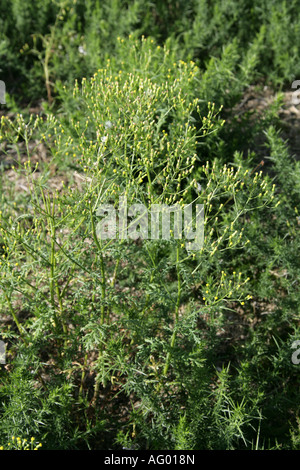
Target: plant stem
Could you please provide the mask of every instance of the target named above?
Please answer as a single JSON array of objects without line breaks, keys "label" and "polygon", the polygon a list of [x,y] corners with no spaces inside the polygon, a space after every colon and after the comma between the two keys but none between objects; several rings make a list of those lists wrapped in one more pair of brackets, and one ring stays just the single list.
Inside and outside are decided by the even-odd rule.
[{"label": "plant stem", "polygon": [[[91,202],[89,202],[90,214],[92,228],[92,232],[93,238],[98,249],[100,260],[101,284],[101,301],[102,299],[101,307],[101,311],[100,324],[103,325],[105,320],[105,310],[106,288],[105,269],[103,256],[101,244],[99,242],[96,231],[94,221],[92,209]],[[93,398],[92,401],[94,407],[96,404],[98,394],[100,385],[100,382],[96,379]],[[101,358],[102,352],[102,345],[101,345],[99,353]]]},{"label": "plant stem", "polygon": [[172,352],[173,348],[174,349],[176,338],[178,324],[179,314],[179,309],[181,297],[181,279],[179,267],[180,255],[180,250],[179,243],[178,241],[177,248],[176,260],[177,276],[177,300],[175,310],[175,318],[174,327],[171,339],[170,346],[170,350],[167,355],[166,362],[163,370],[163,374],[165,377],[167,373],[169,368]]},{"label": "plant stem", "polygon": [[100,260],[101,283],[101,295],[102,299],[101,310],[101,326],[104,322],[105,318],[105,307],[104,303],[106,296],[106,288],[105,271],[104,262],[101,244],[99,242],[96,232],[93,215],[92,211],[91,202],[89,205],[90,209],[90,213],[92,228],[92,232],[93,238],[95,242],[99,252]]},{"label": "plant stem", "polygon": [[87,364],[88,354],[86,353],[84,357],[84,362],[81,377],[81,382],[79,392],[79,396],[82,396],[83,394],[83,387],[85,376],[85,371]]}]

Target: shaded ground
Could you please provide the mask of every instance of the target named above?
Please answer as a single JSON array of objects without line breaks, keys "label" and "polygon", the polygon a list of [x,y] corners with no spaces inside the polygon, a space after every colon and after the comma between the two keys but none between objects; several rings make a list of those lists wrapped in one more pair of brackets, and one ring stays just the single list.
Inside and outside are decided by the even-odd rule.
[{"label": "shaded ground", "polygon": [[[293,102],[294,92],[290,91],[283,91],[282,96],[283,100],[279,112],[280,123],[282,131],[281,137],[288,142],[290,153],[292,155],[298,160],[300,159],[300,101],[296,104]],[[269,106],[273,104],[277,96],[272,89],[265,85],[260,91],[256,86],[250,86],[245,93],[241,101],[232,109],[232,115],[241,122],[246,113],[253,113],[254,120],[257,116],[262,116],[264,112]],[[260,155],[261,153],[261,145],[263,142],[263,137],[258,137],[256,141],[257,148],[253,150]],[[245,142],[245,147],[247,147],[248,142]]]}]

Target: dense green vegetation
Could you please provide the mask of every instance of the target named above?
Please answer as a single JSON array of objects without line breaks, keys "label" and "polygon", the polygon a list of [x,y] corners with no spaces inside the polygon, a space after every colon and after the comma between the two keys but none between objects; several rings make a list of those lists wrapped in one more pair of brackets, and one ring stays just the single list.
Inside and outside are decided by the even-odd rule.
[{"label": "dense green vegetation", "polygon": [[[6,363],[0,364],[0,448],[87,449],[185,450],[218,449],[300,449],[299,383],[300,363],[295,341],[300,340],[299,289],[300,164],[291,139],[285,139],[287,125],[282,112],[293,81],[300,77],[300,1],[180,0],[176,1],[66,0],[2,0],[0,23],[0,78],[6,84],[6,104],[1,104],[0,143],[0,339],[6,346]],[[106,238],[99,236],[99,205],[110,204],[117,209],[124,195],[129,205],[177,204],[182,208],[193,202],[204,206],[204,244],[194,251],[188,251],[184,238],[167,240]],[[250,89],[253,97],[268,95],[263,106],[245,107]]]}]

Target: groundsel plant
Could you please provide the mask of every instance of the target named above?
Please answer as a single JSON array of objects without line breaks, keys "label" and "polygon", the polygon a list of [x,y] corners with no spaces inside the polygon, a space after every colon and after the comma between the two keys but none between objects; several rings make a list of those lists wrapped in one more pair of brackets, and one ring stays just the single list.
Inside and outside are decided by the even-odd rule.
[{"label": "groundsel plant", "polygon": [[20,451],[29,450],[39,450],[42,446],[42,444],[37,442],[36,441],[34,437],[31,437],[29,441],[27,438],[24,438],[12,436],[10,440],[5,446],[3,445],[0,446],[0,450],[22,450]]},{"label": "groundsel plant", "polygon": [[[196,97],[201,74],[194,63],[175,62],[168,49],[158,47],[152,39],[131,40],[131,53],[126,66],[110,60],[89,79],[76,83],[72,94],[62,89],[62,112],[56,116],[50,115],[45,119],[31,117],[28,123],[19,115],[14,122],[2,116],[0,139],[18,149],[13,168],[14,180],[2,182],[0,225],[0,283],[2,302],[15,324],[15,334],[27,348],[45,345],[56,368],[71,371],[80,396],[87,394],[86,379],[88,373],[94,377],[91,403],[96,406],[100,388],[111,384],[139,397],[141,410],[148,414],[153,390],[163,401],[168,394],[190,393],[183,378],[194,368],[202,368],[205,352],[205,341],[197,320],[204,317],[210,323],[220,322],[229,302],[242,305],[252,297],[247,288],[248,279],[240,272],[224,272],[221,261],[233,250],[248,250],[243,227],[250,213],[276,203],[275,188],[263,174],[248,166],[239,154],[234,155],[232,164],[224,165],[201,154],[201,146],[207,136],[219,130],[224,123],[213,103],[200,103]],[[204,243],[195,250],[187,250],[185,238],[156,239],[99,237],[99,207],[117,207],[123,197],[129,205],[140,204],[147,208],[160,203],[168,207],[177,204],[181,209],[194,203],[204,207]],[[34,163],[35,148],[29,145],[33,139],[47,149],[47,161]],[[11,205],[6,189],[16,184],[13,190],[20,193],[19,204]],[[26,320],[21,320],[20,311],[27,311]],[[41,387],[45,386],[42,375],[37,375]]]}]

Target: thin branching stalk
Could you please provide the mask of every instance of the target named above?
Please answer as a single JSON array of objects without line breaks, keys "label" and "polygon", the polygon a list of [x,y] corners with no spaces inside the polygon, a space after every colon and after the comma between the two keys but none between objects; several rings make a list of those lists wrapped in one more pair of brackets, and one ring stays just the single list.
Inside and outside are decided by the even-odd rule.
[{"label": "thin branching stalk", "polygon": [[[100,310],[101,314],[100,319],[100,324],[103,325],[105,320],[105,316],[106,308],[105,310],[106,290],[106,285],[105,268],[104,264],[103,251],[101,245],[97,236],[94,220],[92,209],[91,202],[89,202],[90,214],[91,223],[92,227],[92,235],[95,243],[98,249],[97,257],[99,256],[100,265],[101,281],[101,306]],[[92,402],[95,407],[96,403],[100,385],[100,381],[96,379],[94,390],[94,394]],[[99,351],[100,357],[102,354],[102,350],[103,346],[102,343]]]},{"label": "thin branching stalk", "polygon": [[180,263],[180,247],[178,242],[177,246],[176,257],[177,280],[177,298],[175,310],[175,316],[173,332],[171,338],[170,347],[170,351],[168,352],[165,364],[163,371],[163,376],[167,375],[173,350],[175,346],[177,330],[179,317],[179,310],[181,298],[181,286]]},{"label": "thin branching stalk", "polygon": [[103,251],[97,235],[92,211],[91,202],[89,206],[90,208],[90,215],[92,227],[92,232],[93,238],[98,249],[99,261],[100,261],[101,283],[101,298],[101,325],[103,325],[105,320],[105,309],[106,289],[106,285],[105,268],[104,264]]}]

